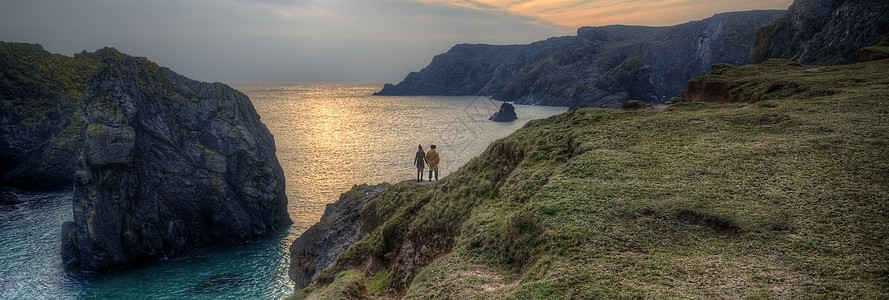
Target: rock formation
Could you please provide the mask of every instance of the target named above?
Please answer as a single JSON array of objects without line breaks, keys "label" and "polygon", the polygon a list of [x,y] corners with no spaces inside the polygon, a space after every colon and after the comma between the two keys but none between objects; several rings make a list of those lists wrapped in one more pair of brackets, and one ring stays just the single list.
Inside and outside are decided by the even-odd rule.
[{"label": "rock formation", "polygon": [[515,112],[515,107],[509,103],[505,102],[501,104],[501,105],[498,111],[493,114],[489,119],[490,120],[496,122],[510,122],[516,120],[518,118]]},{"label": "rock formation", "polygon": [[581,27],[574,36],[552,38],[527,45],[494,46],[490,45],[457,45],[446,53],[436,56],[427,68],[409,74],[397,85],[386,84],[378,95],[486,95],[498,100],[523,104],[580,107],[594,106],[621,108],[628,100],[639,100],[655,104],[665,103],[670,97],[680,95],[691,77],[705,74],[713,63],[747,64],[754,49],[757,29],[774,22],[785,11],[751,11],[719,14],[707,19],[668,27],[623,26]]},{"label": "rock formation", "polygon": [[337,202],[328,204],[320,221],[312,226],[292,243],[290,250],[291,260],[289,270],[289,275],[296,285],[297,289],[305,287],[317,278],[321,271],[333,265],[339,255],[367,234],[368,229],[360,217],[360,210],[370,201],[378,196],[390,184],[379,184],[381,185],[369,186],[365,185],[355,186],[349,191],[343,194]]},{"label": "rock formation", "polygon": [[80,101],[82,131],[81,154],[77,162],[73,204],[74,221],[64,224],[61,256],[66,264],[88,271],[122,267],[136,262],[180,254],[195,246],[212,242],[241,242],[264,235],[289,222],[283,172],[276,158],[273,138],[245,95],[220,83],[210,84],[191,80],[142,58],[127,56],[107,47],[94,53],[101,64]]},{"label": "rock formation", "polygon": [[779,58],[790,59],[806,65],[829,65],[853,63],[859,61],[859,53],[861,49],[878,43],[883,36],[889,34],[889,2],[882,0],[796,0],[789,8],[786,14],[773,24],[758,31],[758,45],[751,61],[753,63],[759,63],[771,58]]},{"label": "rock formation", "polygon": [[78,121],[77,102],[84,92],[88,78],[94,74],[98,64],[89,54],[83,53],[70,57],[50,54],[39,45],[29,44],[0,42],[0,186],[5,186],[35,189],[49,189],[70,188],[73,183],[77,144],[81,133]]},{"label": "rock formation", "polygon": [[[758,34],[758,44],[752,62],[765,66],[802,68],[806,65],[827,65],[846,64],[879,60],[889,58],[889,2],[882,1],[795,0],[786,14],[772,25],[762,28]],[[740,82],[731,82],[723,79],[723,74],[738,69],[733,65],[715,64],[710,73],[690,80],[682,97],[690,101],[729,102],[740,101],[753,102],[776,98],[783,98],[807,96],[809,92],[798,86],[776,83],[772,84],[766,89],[753,93],[740,93],[735,91],[753,83],[748,81]],[[816,93],[827,94],[821,91]]]}]

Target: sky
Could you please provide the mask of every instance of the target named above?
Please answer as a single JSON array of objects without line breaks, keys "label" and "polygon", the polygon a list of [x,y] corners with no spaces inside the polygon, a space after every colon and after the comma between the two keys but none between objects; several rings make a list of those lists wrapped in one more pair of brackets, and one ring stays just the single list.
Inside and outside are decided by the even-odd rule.
[{"label": "sky", "polygon": [[143,56],[182,75],[201,81],[236,83],[261,82],[343,82],[398,83],[409,73],[422,69],[437,55],[460,43],[525,44],[557,36],[574,35],[579,27],[617,24],[659,26],[668,26],[706,18],[721,12],[761,9],[787,9],[793,0],[457,0],[75,0],[0,0],[0,41],[39,43],[49,52],[70,55],[86,50],[91,52],[109,45],[129,55]]}]

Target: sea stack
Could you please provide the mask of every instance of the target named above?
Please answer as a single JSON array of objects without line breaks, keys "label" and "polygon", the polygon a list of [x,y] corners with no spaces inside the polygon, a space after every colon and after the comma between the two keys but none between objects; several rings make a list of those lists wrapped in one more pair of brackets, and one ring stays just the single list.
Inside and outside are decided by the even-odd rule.
[{"label": "sea stack", "polygon": [[504,102],[501,105],[498,111],[493,114],[489,119],[490,120],[496,122],[511,122],[518,119],[515,112],[515,108],[512,104]]},{"label": "sea stack", "polygon": [[83,138],[76,168],[73,202],[74,221],[65,223],[62,234],[62,258],[66,265],[88,271],[122,268],[134,263],[180,254],[198,245],[217,242],[236,243],[262,236],[291,222],[288,214],[283,171],[275,155],[274,139],[245,95],[223,84],[194,81],[142,58],[124,55],[111,47],[95,52],[101,63],[80,101]]}]

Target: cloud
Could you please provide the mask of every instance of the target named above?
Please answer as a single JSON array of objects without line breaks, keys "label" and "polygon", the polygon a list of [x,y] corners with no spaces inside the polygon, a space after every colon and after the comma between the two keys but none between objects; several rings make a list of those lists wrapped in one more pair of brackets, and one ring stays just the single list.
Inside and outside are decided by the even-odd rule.
[{"label": "cloud", "polygon": [[[408,73],[426,66],[434,56],[460,43],[517,44],[541,40],[549,37],[574,34],[578,24],[597,25],[595,19],[606,23],[633,23],[637,20],[679,23],[690,20],[686,12],[700,11],[707,16],[730,9],[723,0],[702,2],[689,0],[631,1],[601,0],[596,1],[438,0],[178,0],[63,0],[6,0],[0,10],[0,40],[39,43],[51,52],[68,54],[110,46],[132,55],[144,56],[187,76],[204,81],[241,82],[330,81],[398,82]],[[764,6],[779,0],[752,0],[748,6]]]},{"label": "cloud", "polygon": [[207,81],[358,81],[387,82],[400,81],[405,74],[423,67],[436,55],[459,43],[527,43],[556,35],[570,34],[573,30],[541,23],[536,19],[493,11],[485,11],[450,5],[394,0],[330,0],[324,1],[248,0],[186,1],[86,0],[64,1],[30,0],[5,2],[0,14],[0,40],[41,43],[48,50],[69,55],[82,50],[92,51],[105,46],[113,46],[128,54],[143,56],[188,76]]},{"label": "cloud", "polygon": [[750,0],[746,1],[726,0],[712,0],[708,1],[692,0],[594,0],[590,1],[570,0],[423,0],[428,2],[449,3],[456,6],[473,7],[481,9],[500,9],[518,15],[531,17],[567,27],[596,26],[618,24],[660,26],[680,24],[688,21],[706,18],[720,12],[753,10],[758,9],[787,9],[793,0]]}]

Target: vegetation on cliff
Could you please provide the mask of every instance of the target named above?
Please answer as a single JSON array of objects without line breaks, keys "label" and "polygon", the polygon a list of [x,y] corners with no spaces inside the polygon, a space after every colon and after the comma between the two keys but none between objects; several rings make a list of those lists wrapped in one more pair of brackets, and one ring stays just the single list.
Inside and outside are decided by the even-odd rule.
[{"label": "vegetation on cliff", "polygon": [[[781,59],[744,67],[717,65],[686,98],[715,102],[676,101],[670,107],[635,111],[582,108],[543,120],[533,121],[512,135],[492,143],[485,152],[443,180],[430,185],[416,185],[405,182],[391,186],[359,211],[368,234],[344,253],[312,285],[292,295],[297,299],[383,298],[432,299],[761,298],[888,298],[889,294],[889,142],[889,60],[830,67],[808,67]],[[725,95],[721,98],[697,97],[701,95]]]},{"label": "vegetation on cliff", "polygon": [[820,65],[849,64],[859,61],[860,49],[876,43],[889,32],[889,2],[880,0],[859,1],[855,0],[795,0],[788,9],[787,14],[778,19],[772,25],[761,28],[757,33],[757,46],[751,59],[751,63],[759,63],[771,58],[781,58],[790,59],[806,65]]},{"label": "vegetation on cliff", "polygon": [[0,138],[0,186],[12,186],[32,188],[47,188],[68,187],[73,181],[76,142],[80,140],[79,107],[77,102],[84,93],[89,79],[99,67],[99,61],[86,52],[70,57],[47,52],[40,45],[0,42]]}]

